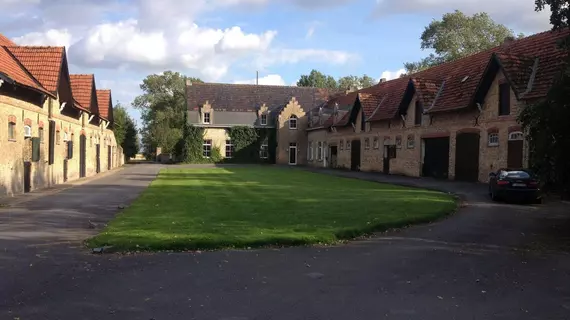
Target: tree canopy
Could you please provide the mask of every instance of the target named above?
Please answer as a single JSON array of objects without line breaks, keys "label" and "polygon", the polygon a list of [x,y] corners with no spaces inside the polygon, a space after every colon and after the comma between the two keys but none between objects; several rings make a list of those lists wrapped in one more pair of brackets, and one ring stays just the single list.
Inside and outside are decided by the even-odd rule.
[{"label": "tree canopy", "polygon": [[473,54],[500,45],[508,37],[523,37],[522,33],[516,36],[512,30],[501,24],[494,22],[487,13],[481,12],[470,16],[466,15],[458,10],[453,12],[444,14],[441,20],[433,20],[424,30],[420,37],[422,50],[430,49],[435,52],[416,62],[408,62],[403,64],[408,74],[420,71],[433,66]]},{"label": "tree canopy", "polygon": [[126,158],[134,157],[139,151],[140,145],[138,133],[135,122],[127,112],[125,107],[118,103],[113,109],[114,122],[113,129],[118,146],[119,145],[123,148],[123,152]]},{"label": "tree canopy", "polygon": [[173,152],[177,143],[182,136],[184,124],[184,115],[186,111],[185,90],[185,80],[188,79],[194,82],[203,82],[199,79],[195,78],[187,78],[178,72],[166,71],[161,74],[154,74],[146,77],[140,87],[143,92],[143,94],[135,98],[132,106],[141,111],[141,116],[143,124],[141,131],[142,137],[142,142],[147,156],[153,155],[157,147],[161,147],[163,152],[168,153]]},{"label": "tree canopy", "polygon": [[359,89],[369,87],[377,83],[373,78],[365,74],[359,77],[352,75],[342,77],[337,80],[332,76],[323,74],[323,73],[314,69],[307,75],[302,75],[298,81],[296,86],[308,87],[312,87],[347,90],[348,89]]},{"label": "tree canopy", "polygon": [[[530,150],[530,160],[533,167],[547,184],[547,187],[553,187],[561,191],[564,197],[570,198],[570,155],[567,151],[570,146],[570,130],[566,120],[570,118],[570,55],[567,55],[565,64],[548,93],[546,98],[539,102],[529,105],[522,110],[518,118],[527,134]],[[551,11],[550,21],[554,30],[567,27],[570,17],[569,0],[535,0],[537,11],[545,10],[547,4]],[[569,38],[560,43],[562,50],[566,50],[567,54],[570,54]]]}]

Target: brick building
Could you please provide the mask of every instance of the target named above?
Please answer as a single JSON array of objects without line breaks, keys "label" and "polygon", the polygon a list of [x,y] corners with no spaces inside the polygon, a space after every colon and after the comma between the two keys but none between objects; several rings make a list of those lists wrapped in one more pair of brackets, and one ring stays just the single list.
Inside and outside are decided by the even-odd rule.
[{"label": "brick building", "polygon": [[47,187],[112,169],[123,164],[122,150],[116,144],[112,129],[113,123],[113,109],[110,90],[97,90],[93,75],[69,75],[65,47],[19,46],[0,34],[0,129],[0,149],[4,151],[0,156],[0,197]]},{"label": "brick building", "polygon": [[385,82],[329,101],[311,110],[312,120],[307,130],[308,150],[308,165],[350,168],[354,170],[375,171],[412,176],[427,176],[468,181],[487,181],[488,173],[502,167],[524,167],[528,165],[528,146],[517,118],[519,111],[527,105],[545,97],[564,62],[564,53],[557,48],[558,41],[570,33],[566,30],[561,32],[545,32],[517,40],[507,39],[503,45],[404,77]]}]

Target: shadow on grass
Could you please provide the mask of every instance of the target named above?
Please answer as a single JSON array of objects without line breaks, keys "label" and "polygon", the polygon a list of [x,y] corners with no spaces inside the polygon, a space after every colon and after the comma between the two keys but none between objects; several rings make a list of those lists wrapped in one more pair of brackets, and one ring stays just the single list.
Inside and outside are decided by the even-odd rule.
[{"label": "shadow on grass", "polygon": [[182,170],[176,169],[163,171],[135,203],[117,217],[103,233],[88,241],[89,246],[111,245],[117,250],[182,250],[304,245],[336,242],[379,231],[433,221],[455,211],[457,206],[454,198],[443,193],[304,172],[267,167],[239,168],[203,168]]}]

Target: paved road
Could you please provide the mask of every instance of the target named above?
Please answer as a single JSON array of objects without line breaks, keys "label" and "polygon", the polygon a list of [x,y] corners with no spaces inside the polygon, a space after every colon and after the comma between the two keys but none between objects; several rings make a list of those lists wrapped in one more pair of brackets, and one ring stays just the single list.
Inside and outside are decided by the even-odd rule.
[{"label": "paved road", "polygon": [[0,283],[0,319],[203,319],[343,319],[567,319],[570,312],[570,238],[570,213],[564,206],[552,205],[535,207],[488,203],[481,187],[465,184],[342,172],[328,173],[431,187],[461,193],[469,203],[459,214],[441,222],[387,233],[341,246],[314,248],[296,248],[190,253],[173,253],[126,255],[93,255],[82,249],[77,241],[94,232],[85,226],[89,219],[104,221],[114,214],[117,205],[129,202],[150,182],[160,167],[156,165],[136,165],[111,176],[60,193],[55,196],[33,200],[21,207],[0,210]]}]

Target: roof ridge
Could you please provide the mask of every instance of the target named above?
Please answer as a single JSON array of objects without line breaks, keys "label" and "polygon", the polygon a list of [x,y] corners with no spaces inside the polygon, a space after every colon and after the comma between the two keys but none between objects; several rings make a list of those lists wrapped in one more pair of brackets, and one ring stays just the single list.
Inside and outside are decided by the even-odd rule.
[{"label": "roof ridge", "polygon": [[16,45],[18,44],[9,46],[8,47],[22,48],[33,49],[50,49],[54,48],[59,49],[65,49],[65,46],[50,46],[32,45],[33,46],[27,45]]},{"label": "roof ridge", "polygon": [[255,87],[264,87],[285,88],[297,88],[305,90],[314,89],[324,89],[328,90],[330,89],[315,87],[296,86],[278,85],[256,84],[233,83],[228,83],[210,82],[192,82],[192,86],[197,85],[217,85],[234,86]]}]

